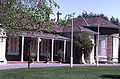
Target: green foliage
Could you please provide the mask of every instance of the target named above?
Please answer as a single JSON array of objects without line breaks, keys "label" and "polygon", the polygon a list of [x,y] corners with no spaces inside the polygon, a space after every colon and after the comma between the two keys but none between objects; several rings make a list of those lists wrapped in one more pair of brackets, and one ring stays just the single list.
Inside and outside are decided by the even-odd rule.
[{"label": "green foliage", "polygon": [[37,56],[36,53],[32,52],[30,52],[30,56],[31,58],[35,58]]},{"label": "green foliage", "polygon": [[118,18],[114,18],[113,16],[109,19],[108,17],[103,14],[98,14],[90,12],[91,13],[87,13],[87,11],[83,11],[81,15],[78,16],[78,18],[84,17],[85,18],[89,18],[100,17],[106,20],[111,22],[116,25],[120,25],[120,22]]},{"label": "green foliage", "polygon": [[48,59],[50,59],[50,52],[46,52],[48,53],[45,53],[44,57]]},{"label": "green foliage", "polygon": [[82,51],[82,53],[84,53],[86,58],[87,57],[89,56],[91,51],[93,47],[92,41],[84,34],[80,34],[82,35],[76,35],[75,38],[75,42],[74,43],[76,48],[80,51]]},{"label": "green foliage", "polygon": [[103,14],[98,14],[90,12],[91,13],[87,13],[87,11],[83,11],[81,15],[78,16],[78,18],[82,17],[87,18],[100,17],[106,20],[109,20],[108,17]]},{"label": "green foliage", "polygon": [[114,18],[113,15],[110,19],[110,20],[113,24],[120,25],[120,22],[118,18]]},{"label": "green foliage", "polygon": [[60,25],[64,27],[67,26],[71,26],[71,24],[69,22],[70,19],[74,18],[75,13],[70,13],[72,14],[68,14],[63,18],[65,19],[61,19],[55,23],[59,25]]},{"label": "green foliage", "polygon": [[59,8],[59,7],[55,1],[53,0],[2,0],[0,4],[0,24],[3,26],[1,27],[7,29],[8,32],[15,32],[28,31],[28,30],[32,31],[32,29],[36,29],[39,30],[39,29],[44,27],[45,28],[51,27],[49,25],[49,20],[48,22],[50,14],[54,14],[53,13],[52,9],[54,5],[55,7]]},{"label": "green foliage", "polygon": [[61,49],[57,51],[57,56],[60,58],[58,59],[63,59],[64,57],[64,51]]}]

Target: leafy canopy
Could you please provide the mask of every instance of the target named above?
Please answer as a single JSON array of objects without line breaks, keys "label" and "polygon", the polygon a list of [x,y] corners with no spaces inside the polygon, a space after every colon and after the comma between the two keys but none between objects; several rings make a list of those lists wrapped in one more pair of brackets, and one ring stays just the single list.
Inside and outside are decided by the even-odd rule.
[{"label": "leafy canopy", "polygon": [[110,18],[109,18],[103,14],[98,14],[90,12],[91,13],[87,13],[87,11],[83,11],[81,15],[78,16],[78,18],[84,17],[85,18],[91,18],[96,17],[100,17],[111,22],[116,25],[120,25],[120,22],[118,18],[114,18],[113,16]]},{"label": "leafy canopy", "polygon": [[42,27],[48,27],[49,25],[49,20],[50,14],[53,14],[52,8],[54,7],[52,6],[59,8],[58,4],[53,0],[1,0],[0,7],[0,18],[1,16],[0,20],[0,24],[3,26],[1,27],[7,29],[7,31],[12,32],[12,31],[15,32],[19,32],[24,30],[26,31],[34,29],[40,29]]}]

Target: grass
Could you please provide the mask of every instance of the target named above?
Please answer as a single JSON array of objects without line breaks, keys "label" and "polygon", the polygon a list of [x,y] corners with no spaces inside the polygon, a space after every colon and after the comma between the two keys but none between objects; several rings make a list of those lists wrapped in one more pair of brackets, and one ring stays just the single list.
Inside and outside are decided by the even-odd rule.
[{"label": "grass", "polygon": [[0,79],[120,79],[120,66],[115,66],[111,67],[113,66],[109,67],[111,66],[106,67],[106,66],[97,67],[91,66],[92,67],[84,66],[85,67],[81,66],[79,67],[72,67],[74,68],[66,67],[54,67],[38,68],[34,68],[26,69],[28,68],[20,69],[14,69],[4,70],[0,70]]}]

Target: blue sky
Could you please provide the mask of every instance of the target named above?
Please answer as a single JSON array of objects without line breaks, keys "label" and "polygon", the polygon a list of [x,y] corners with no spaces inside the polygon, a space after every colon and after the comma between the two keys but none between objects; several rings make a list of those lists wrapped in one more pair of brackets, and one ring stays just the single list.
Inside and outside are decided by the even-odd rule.
[{"label": "blue sky", "polygon": [[[88,13],[92,12],[93,13],[102,13],[109,17],[114,16],[116,18],[118,17],[120,20],[120,0],[55,0],[56,3],[57,1],[58,5],[59,3],[60,9],[55,8],[53,9],[55,14],[56,13],[58,12],[58,11],[62,13],[63,14],[59,17],[62,18],[67,14],[74,13],[76,13],[75,17],[76,16],[77,16],[83,12],[84,10],[88,12]],[[56,18],[56,16],[51,16],[54,18]]]}]

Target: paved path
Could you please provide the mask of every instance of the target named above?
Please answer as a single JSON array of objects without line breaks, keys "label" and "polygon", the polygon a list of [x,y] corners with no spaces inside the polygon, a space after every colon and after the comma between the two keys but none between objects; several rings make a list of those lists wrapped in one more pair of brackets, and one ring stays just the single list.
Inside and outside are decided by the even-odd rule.
[{"label": "paved path", "polygon": [[[10,69],[21,68],[27,68],[28,66],[28,64],[26,63],[24,64],[10,64],[4,65],[0,65],[0,70],[6,69]],[[48,64],[44,63],[34,63],[29,66],[34,67],[49,67],[62,66],[70,66],[70,64],[66,64],[52,63]],[[94,64],[74,64],[74,66],[97,66]],[[99,66],[120,66],[120,64],[99,64]]]}]

